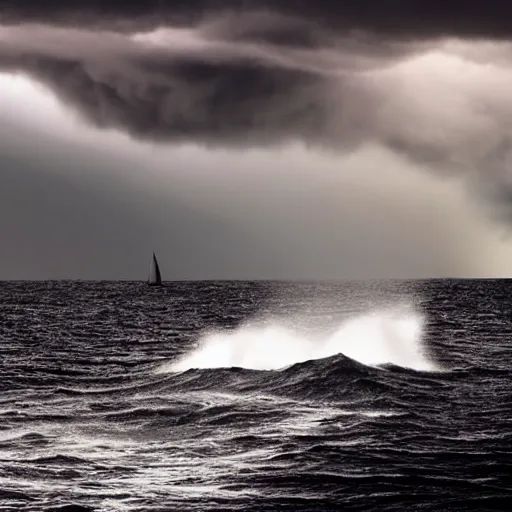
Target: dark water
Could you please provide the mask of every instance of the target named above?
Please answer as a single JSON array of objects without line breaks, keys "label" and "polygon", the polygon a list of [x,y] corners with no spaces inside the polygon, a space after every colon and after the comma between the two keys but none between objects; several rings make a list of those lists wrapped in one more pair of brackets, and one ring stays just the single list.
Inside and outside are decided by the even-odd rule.
[{"label": "dark water", "polygon": [[242,283],[169,283],[161,290],[136,283],[40,282],[0,283],[0,510],[51,510],[74,503],[76,510],[127,511],[187,510],[294,511],[356,510],[373,511],[418,510],[512,510],[512,281],[473,281],[469,280],[334,284]]}]

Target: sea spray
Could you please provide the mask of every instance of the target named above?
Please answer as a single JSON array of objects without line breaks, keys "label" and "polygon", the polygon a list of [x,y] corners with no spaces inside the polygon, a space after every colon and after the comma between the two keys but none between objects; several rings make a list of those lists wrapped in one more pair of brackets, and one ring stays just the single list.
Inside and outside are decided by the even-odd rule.
[{"label": "sea spray", "polygon": [[305,334],[278,321],[258,324],[244,325],[233,331],[216,331],[207,333],[199,339],[197,346],[190,352],[174,363],[164,366],[160,371],[182,372],[192,368],[207,368],[238,367],[261,370],[277,370],[296,363],[342,354],[363,364],[373,366],[391,364],[420,371],[434,371],[439,368],[428,358],[422,342],[423,317],[411,308],[396,307],[384,310],[375,310],[343,320],[337,327],[315,336]]}]

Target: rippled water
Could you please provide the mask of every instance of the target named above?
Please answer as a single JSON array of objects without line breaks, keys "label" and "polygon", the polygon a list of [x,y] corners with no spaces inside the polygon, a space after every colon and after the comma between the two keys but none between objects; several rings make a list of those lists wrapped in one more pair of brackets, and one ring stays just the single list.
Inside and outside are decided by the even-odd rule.
[{"label": "rippled water", "polygon": [[0,510],[50,510],[75,504],[74,510],[123,511],[192,510],[454,510],[509,510],[512,496],[512,282],[468,280],[321,284],[227,282],[169,283],[163,288],[149,288],[140,283],[76,282],[0,282]]}]

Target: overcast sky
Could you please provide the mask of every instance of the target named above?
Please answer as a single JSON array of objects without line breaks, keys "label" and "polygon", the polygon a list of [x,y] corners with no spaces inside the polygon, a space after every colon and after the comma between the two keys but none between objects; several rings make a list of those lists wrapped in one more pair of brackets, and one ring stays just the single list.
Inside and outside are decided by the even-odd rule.
[{"label": "overcast sky", "polygon": [[274,0],[114,1],[0,1],[0,279],[146,279],[152,250],[158,255],[164,279],[329,279],[458,276],[512,276],[512,7],[502,1],[475,2],[418,0],[278,1]]}]

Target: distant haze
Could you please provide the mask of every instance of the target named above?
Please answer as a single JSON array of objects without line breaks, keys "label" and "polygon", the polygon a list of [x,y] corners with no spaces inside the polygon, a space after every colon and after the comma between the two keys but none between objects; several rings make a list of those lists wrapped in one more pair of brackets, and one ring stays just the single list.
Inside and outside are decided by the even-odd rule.
[{"label": "distant haze", "polygon": [[164,279],[334,279],[457,276],[509,276],[512,272],[512,164],[512,32],[500,2],[456,9],[448,2],[434,11],[430,3],[413,0],[396,12],[396,2],[239,2],[225,1],[160,2],[0,2],[0,166],[0,279],[146,279],[152,251],[157,253]]}]

